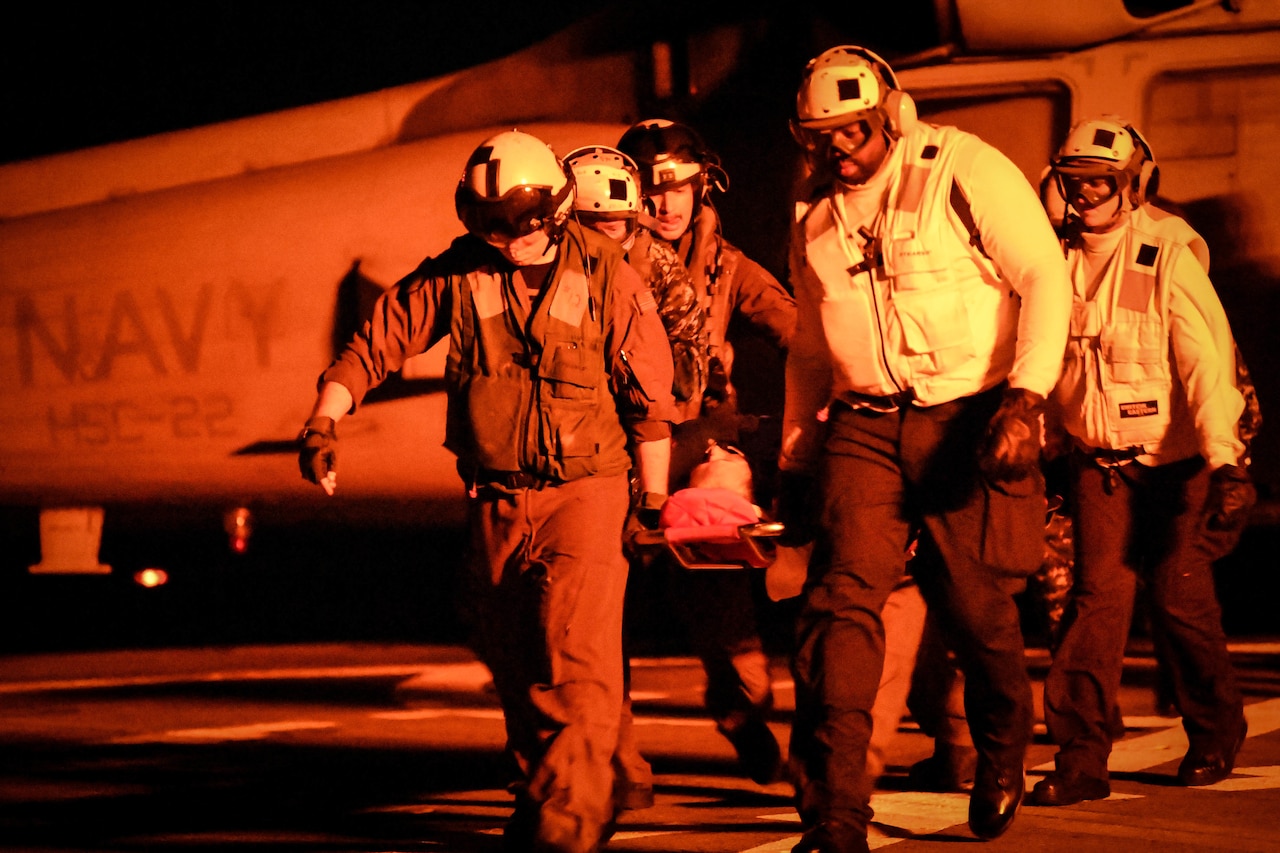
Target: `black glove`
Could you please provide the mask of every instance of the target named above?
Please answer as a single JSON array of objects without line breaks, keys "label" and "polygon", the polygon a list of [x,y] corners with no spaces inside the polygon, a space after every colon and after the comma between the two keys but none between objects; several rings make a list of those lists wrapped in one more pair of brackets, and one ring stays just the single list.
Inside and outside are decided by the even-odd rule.
[{"label": "black glove", "polygon": [[704,404],[713,407],[723,402],[728,398],[729,378],[723,362],[716,356],[710,356],[708,363],[708,372],[706,386],[704,392]]},{"label": "black glove", "polygon": [[1027,477],[1039,466],[1042,446],[1042,417],[1045,398],[1025,389],[1007,388],[1004,392],[1000,405],[989,423],[979,462],[983,474],[992,482],[1013,482]]},{"label": "black glove", "polygon": [[816,539],[818,530],[819,506],[817,480],[813,475],[784,471],[779,474],[779,485],[774,507],[774,519],[783,524],[783,531],[778,538],[779,544],[795,547],[811,543]]},{"label": "black glove", "polygon": [[1205,505],[1208,527],[1212,530],[1226,530],[1233,529],[1244,522],[1250,510],[1257,501],[1257,493],[1246,468],[1236,465],[1225,465],[1214,470],[1210,476],[1209,490]]},{"label": "black glove", "polygon": [[623,535],[623,551],[628,560],[635,564],[645,565],[652,560],[653,552],[637,545],[635,538],[639,532],[657,530],[661,509],[668,497],[667,495],[641,491],[635,498],[624,524]]},{"label": "black glove", "polygon": [[302,477],[312,483],[319,484],[332,471],[336,470],[336,425],[334,419],[327,417],[315,417],[308,420],[298,437],[299,451],[299,465]]}]

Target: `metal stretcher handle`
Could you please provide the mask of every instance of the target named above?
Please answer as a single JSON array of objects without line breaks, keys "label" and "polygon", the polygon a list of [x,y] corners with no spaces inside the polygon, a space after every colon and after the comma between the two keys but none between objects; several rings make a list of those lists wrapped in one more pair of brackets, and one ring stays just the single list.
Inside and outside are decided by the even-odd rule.
[{"label": "metal stretcher handle", "polygon": [[[762,521],[735,526],[730,525],[693,528],[670,528],[638,531],[631,540],[638,547],[666,547],[683,568],[697,570],[720,569],[739,569],[768,566],[773,556],[761,548],[757,540],[766,540],[780,536],[786,529],[781,522]],[[731,562],[723,560],[708,560],[696,550],[700,546],[745,547],[740,559]]]}]

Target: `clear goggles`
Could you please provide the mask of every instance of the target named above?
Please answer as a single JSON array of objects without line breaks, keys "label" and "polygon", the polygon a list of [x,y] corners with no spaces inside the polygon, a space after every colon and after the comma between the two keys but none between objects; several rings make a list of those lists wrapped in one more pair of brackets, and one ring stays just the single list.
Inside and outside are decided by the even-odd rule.
[{"label": "clear goggles", "polygon": [[1065,174],[1059,173],[1056,177],[1062,190],[1062,196],[1070,205],[1082,210],[1090,210],[1111,200],[1120,190],[1120,183],[1113,174]]},{"label": "clear goggles", "polygon": [[812,154],[825,153],[829,147],[850,156],[877,133],[881,125],[876,119],[876,114],[861,113],[834,127],[815,128],[803,126],[793,118],[790,125],[793,137],[804,150]]},{"label": "clear goggles", "polygon": [[490,243],[503,244],[528,236],[541,228],[552,216],[571,188],[572,184],[567,184],[560,194],[554,195],[545,187],[522,185],[513,187],[498,199],[481,198],[470,187],[460,186],[456,195],[456,207],[459,218],[468,231]]}]

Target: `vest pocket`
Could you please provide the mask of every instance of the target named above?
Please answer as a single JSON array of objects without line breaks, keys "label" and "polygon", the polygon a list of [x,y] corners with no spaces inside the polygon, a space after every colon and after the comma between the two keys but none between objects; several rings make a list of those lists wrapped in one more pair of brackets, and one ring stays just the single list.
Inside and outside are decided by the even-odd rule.
[{"label": "vest pocket", "polygon": [[544,434],[549,438],[549,472],[554,478],[567,481],[595,474],[599,469],[600,442],[595,429],[593,407],[574,406],[551,406],[542,410]]},{"label": "vest pocket", "polygon": [[970,321],[963,295],[952,290],[927,292],[895,292],[893,303],[909,353],[913,356],[913,370],[925,374],[943,373],[972,359],[974,351]]},{"label": "vest pocket", "polygon": [[1165,379],[1165,349],[1168,345],[1159,321],[1142,320],[1129,322],[1117,322],[1102,330],[1100,338],[1102,360],[1111,382],[1121,385],[1134,385],[1150,382],[1160,382]]},{"label": "vest pocket", "polygon": [[538,374],[552,397],[559,399],[588,401],[594,400],[599,374],[588,366],[588,361],[598,363],[598,358],[589,360],[586,346],[576,341],[549,341],[539,361]]}]

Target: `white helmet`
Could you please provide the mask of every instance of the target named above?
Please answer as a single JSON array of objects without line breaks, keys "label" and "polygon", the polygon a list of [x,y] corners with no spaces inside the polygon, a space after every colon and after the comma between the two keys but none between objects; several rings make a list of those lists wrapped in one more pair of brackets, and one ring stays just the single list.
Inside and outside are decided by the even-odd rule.
[{"label": "white helmet", "polygon": [[1071,129],[1062,145],[1049,163],[1064,199],[1071,197],[1063,181],[1103,177],[1113,177],[1116,191],[1124,191],[1126,200],[1135,208],[1143,204],[1157,192],[1159,177],[1159,170],[1149,146],[1134,127],[1117,116],[1108,115],[1080,122]]},{"label": "white helmet", "polygon": [[828,49],[807,64],[797,94],[793,131],[802,144],[806,144],[804,131],[832,130],[862,120],[868,120],[876,131],[883,127],[895,138],[910,131],[917,119],[915,103],[900,87],[895,74],[885,60],[870,50],[855,45],[843,45]]},{"label": "white helmet", "polygon": [[472,154],[455,191],[455,209],[460,220],[469,232],[490,242],[510,241],[544,228],[554,242],[562,235],[574,199],[574,182],[572,174],[547,144],[529,134],[514,130],[497,134],[484,141]]},{"label": "white helmet", "polygon": [[573,173],[576,186],[574,209],[581,217],[599,220],[635,220],[639,215],[642,205],[637,166],[632,159],[615,148],[604,146],[584,146],[567,154],[564,161]]}]

